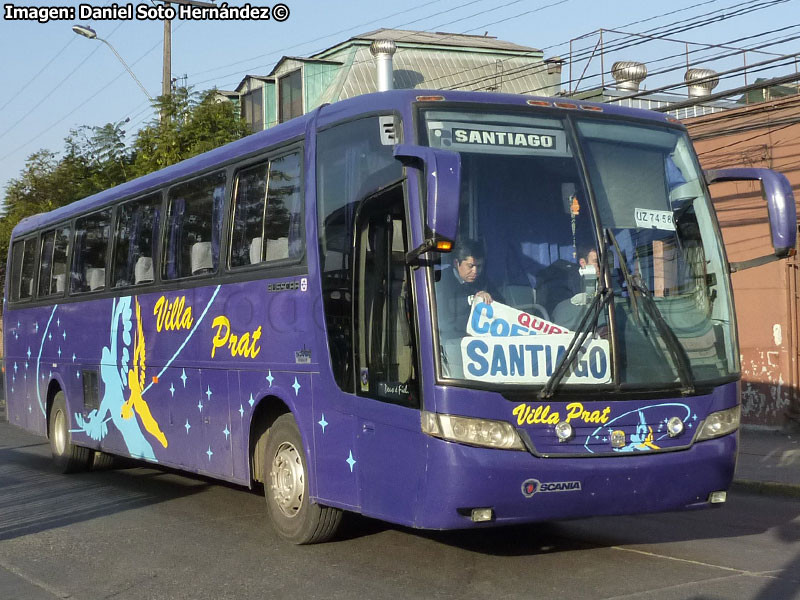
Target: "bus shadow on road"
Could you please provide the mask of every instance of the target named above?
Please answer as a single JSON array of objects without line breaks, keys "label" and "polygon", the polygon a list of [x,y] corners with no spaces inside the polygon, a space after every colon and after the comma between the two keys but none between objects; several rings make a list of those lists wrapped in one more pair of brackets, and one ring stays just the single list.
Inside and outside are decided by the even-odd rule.
[{"label": "bus shadow on road", "polygon": [[40,443],[23,446],[0,448],[0,541],[19,537],[157,504],[203,492],[212,484],[206,481],[176,477],[168,472],[144,468],[128,469],[123,472],[106,470],[66,475],[54,472],[49,456],[37,450]]}]

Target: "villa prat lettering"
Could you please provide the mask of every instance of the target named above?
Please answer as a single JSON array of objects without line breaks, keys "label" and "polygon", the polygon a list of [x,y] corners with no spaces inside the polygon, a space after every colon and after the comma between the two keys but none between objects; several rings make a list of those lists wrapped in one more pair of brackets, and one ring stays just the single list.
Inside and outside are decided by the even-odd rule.
[{"label": "villa prat lettering", "polygon": [[156,317],[156,328],[159,333],[163,330],[169,331],[186,330],[190,330],[194,322],[192,314],[191,306],[185,306],[185,296],[181,296],[169,302],[164,295],[156,302],[154,309],[154,314]]},{"label": "villa prat lettering", "polygon": [[214,358],[217,348],[227,347],[231,357],[235,357],[239,356],[247,358],[256,358],[260,352],[262,348],[257,344],[262,334],[262,328],[260,325],[256,330],[239,335],[232,333],[229,319],[225,315],[220,315],[215,318],[212,323],[212,329],[217,329],[212,341],[211,357]]},{"label": "villa prat lettering", "polygon": [[607,406],[601,410],[587,410],[581,402],[574,402],[567,405],[564,417],[557,411],[552,411],[550,404],[533,407],[524,403],[516,406],[511,413],[517,418],[518,425],[546,424],[555,425],[562,421],[570,422],[576,420],[589,424],[604,424],[608,422],[611,407]]}]

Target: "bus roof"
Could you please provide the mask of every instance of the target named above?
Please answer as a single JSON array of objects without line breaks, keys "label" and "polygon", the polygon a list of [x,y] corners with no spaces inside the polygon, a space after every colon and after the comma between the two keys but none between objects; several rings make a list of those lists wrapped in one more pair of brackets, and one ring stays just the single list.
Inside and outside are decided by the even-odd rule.
[{"label": "bus roof", "polygon": [[[42,213],[23,219],[13,230],[12,237],[20,236],[51,223],[56,223],[110,204],[122,199],[135,196],[218,166],[303,135],[316,110],[289,121],[127,182],[46,213]],[[669,119],[666,115],[647,110],[624,107],[611,104],[587,102],[568,98],[553,98],[485,92],[413,89],[371,93],[347,99],[321,108],[319,113],[335,120],[352,118],[360,114],[373,113],[377,110],[399,110],[403,113],[413,103],[424,97],[442,97],[447,102],[469,103],[490,105],[527,106],[529,100],[547,102],[556,109],[562,104],[599,109],[606,114],[650,120],[663,123]]]}]

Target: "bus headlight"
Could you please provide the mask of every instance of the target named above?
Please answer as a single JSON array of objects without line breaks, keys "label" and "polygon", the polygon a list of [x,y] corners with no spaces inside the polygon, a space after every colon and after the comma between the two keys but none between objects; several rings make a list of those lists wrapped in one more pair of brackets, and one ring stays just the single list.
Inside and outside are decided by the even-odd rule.
[{"label": "bus headlight", "polygon": [[446,440],[475,446],[524,451],[525,448],[514,427],[509,422],[449,415],[422,411],[421,416],[422,431],[426,434]]},{"label": "bus headlight", "polygon": [[738,405],[732,408],[712,413],[706,418],[697,437],[697,441],[700,441],[720,437],[731,433],[737,430],[740,424],[741,409]]}]

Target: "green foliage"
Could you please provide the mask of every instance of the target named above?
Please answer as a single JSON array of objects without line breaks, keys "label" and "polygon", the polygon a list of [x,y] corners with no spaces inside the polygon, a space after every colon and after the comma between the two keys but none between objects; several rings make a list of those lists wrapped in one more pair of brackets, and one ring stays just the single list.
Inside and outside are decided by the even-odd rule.
[{"label": "green foliage", "polygon": [[0,279],[4,279],[5,262],[12,230],[23,218],[60,207],[137,177],[165,167],[245,136],[250,132],[232,102],[217,102],[215,89],[200,95],[185,87],[177,87],[170,96],[161,96],[153,104],[159,116],[138,132],[130,146],[126,145],[124,127],[128,120],[99,126],[83,126],[70,132],[60,156],[44,148],[30,155],[21,174],[6,185],[0,223]]},{"label": "green foliage", "polygon": [[133,167],[136,175],[142,175],[178,162],[245,136],[249,131],[244,121],[239,118],[238,111],[231,102],[216,102],[214,90],[210,90],[200,97],[188,88],[178,88],[168,97],[160,96],[155,103],[160,116],[138,132],[133,148]]}]

